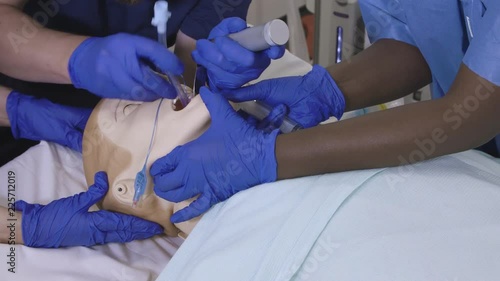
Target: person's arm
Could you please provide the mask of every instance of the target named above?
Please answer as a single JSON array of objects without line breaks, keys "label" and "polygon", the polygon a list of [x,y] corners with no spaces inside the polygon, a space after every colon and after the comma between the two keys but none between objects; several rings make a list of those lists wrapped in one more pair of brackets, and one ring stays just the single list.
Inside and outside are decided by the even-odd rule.
[{"label": "person's arm", "polygon": [[[22,230],[21,225],[22,227],[22,216],[21,212],[12,212],[8,209],[0,206],[0,243],[13,245],[18,244],[18,245],[23,244]],[[13,216],[10,215],[13,214]]]},{"label": "person's arm", "polygon": [[6,105],[8,96],[11,91],[10,89],[0,86],[0,127],[9,127],[10,125],[9,119],[8,117]]},{"label": "person's arm", "polygon": [[[278,178],[282,179],[334,172],[402,165],[478,147],[491,139],[500,132],[500,122],[498,122],[498,108],[500,108],[500,88],[481,78],[463,64],[448,94],[444,98],[404,106],[356,118],[309,129],[286,135],[278,136],[276,144],[276,155],[278,166]],[[410,84],[394,82],[395,79],[384,79],[381,88],[392,89],[388,85],[403,87]],[[354,91],[345,89],[347,97],[362,96]],[[372,69],[373,76],[381,78],[377,72]],[[398,77],[396,71],[393,77]]]},{"label": "person's arm", "polygon": [[430,70],[424,58],[418,48],[400,41],[385,39],[378,41],[362,52],[348,60],[342,62],[328,67],[327,69],[339,87],[343,94],[346,101],[346,112],[352,110],[363,108],[392,101],[407,95],[417,90],[430,83],[432,79]]},{"label": "person's arm", "polygon": [[180,30],[177,35],[175,48],[174,52],[177,57],[183,62],[184,66],[184,71],[183,75],[186,83],[188,87],[193,87],[194,78],[197,65],[192,59],[191,54],[196,48],[196,40],[185,34]]},{"label": "person's arm", "polygon": [[15,78],[28,81],[67,84],[71,83],[68,71],[68,62],[71,55],[76,48],[86,37],[56,31],[45,28],[21,11],[26,0],[0,0],[0,34],[3,34],[3,40],[0,40],[0,72]]},{"label": "person's arm", "polygon": [[183,66],[176,56],[157,42],[143,37],[122,33],[99,38],[79,36],[52,30],[43,27],[21,11],[24,1],[20,0],[0,0],[0,34],[6,35],[0,41],[0,72],[17,79],[28,81],[64,84],[70,84],[79,89],[84,89],[100,97],[125,99],[129,100],[152,101],[161,97],[168,98],[175,98],[175,90],[167,81],[147,70],[149,65],[153,65],[163,72],[169,72],[177,75],[183,72]]}]

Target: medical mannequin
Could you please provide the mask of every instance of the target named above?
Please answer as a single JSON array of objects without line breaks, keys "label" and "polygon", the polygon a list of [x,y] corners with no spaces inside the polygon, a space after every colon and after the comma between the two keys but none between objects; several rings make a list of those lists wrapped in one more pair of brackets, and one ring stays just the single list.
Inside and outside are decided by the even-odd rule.
[{"label": "medical mannequin", "polygon": [[[88,191],[65,198],[56,199],[46,205],[20,201],[15,204],[16,216],[22,217],[23,237],[16,235],[16,242],[33,247],[53,248],[77,246],[90,246],[114,242],[125,242],[152,237],[165,231],[158,224],[130,215],[107,211],[89,212],[89,207],[98,202],[108,193],[108,179],[106,173],[96,173]],[[44,46],[56,53],[70,59],[70,63],[63,59],[50,61],[60,64],[64,74],[75,73],[83,75],[88,86],[101,88],[101,97],[145,101],[151,101],[157,99],[150,96],[148,86],[166,92],[170,87],[161,81],[142,64],[143,60],[149,61],[147,65],[166,73],[177,74],[181,73],[182,64],[162,46],[151,40],[130,35],[117,34],[112,36],[90,39],[78,47],[73,54],[65,52],[58,52],[49,44],[37,44],[35,39],[33,46]],[[44,99],[29,97],[10,88],[0,87],[0,126],[10,126],[14,137],[55,142],[81,152],[82,148],[82,134],[91,113],[89,109],[77,107],[63,106]],[[258,77],[269,64],[271,57],[275,59],[283,55],[284,48],[277,47],[258,53],[249,52],[245,57],[239,56],[231,60],[240,66],[231,74],[237,77],[241,85]],[[211,33],[211,37],[217,36],[223,37],[230,33],[241,31],[247,27],[246,21],[234,17],[232,23],[224,22],[213,28],[216,33]],[[7,29],[11,29],[20,22],[14,18],[20,14],[12,5],[2,5],[0,8],[11,16],[4,22]],[[44,73],[50,76],[52,72],[38,72],[31,62],[29,69],[25,71],[21,67],[7,68],[26,73]],[[130,52],[130,48],[115,47],[124,45],[118,43],[127,41],[132,36],[136,42],[124,44],[129,47],[137,48],[136,52]],[[132,74],[134,83],[146,83],[145,87],[136,87],[127,82]],[[51,38],[44,28],[37,38]],[[8,216],[8,209],[0,207],[0,217]],[[0,232],[0,242],[7,238],[8,233]],[[203,23],[203,28],[196,31],[213,29],[208,25]],[[150,61],[147,56],[154,56],[162,59]],[[123,90],[127,95],[120,95],[116,88]],[[36,82],[51,82],[39,77]],[[207,1],[202,3],[212,7],[213,2]],[[163,97],[172,98],[176,95],[159,95]],[[116,52],[107,52],[104,50],[115,48]],[[199,19],[200,14],[193,13],[194,18]],[[197,8],[201,11],[206,12],[202,5]],[[191,59],[191,51],[184,54]],[[31,53],[30,48],[21,48]],[[193,80],[186,76],[187,83]],[[92,54],[100,54],[91,59]],[[124,61],[128,66],[120,66]],[[84,68],[74,67],[83,64]],[[178,35],[176,45],[180,44]],[[209,18],[220,20],[221,17]],[[117,62],[112,60],[121,57]],[[135,63],[138,58],[141,63]]]},{"label": "medical mannequin", "polygon": [[191,231],[198,219],[175,225],[170,222],[170,217],[172,213],[187,206],[189,202],[174,204],[156,196],[153,190],[153,181],[149,173],[149,167],[157,159],[165,155],[177,146],[183,144],[196,138],[208,128],[210,121],[210,116],[202,100],[197,95],[185,109],[178,111],[173,110],[172,101],[166,99],[162,102],[153,143],[147,166],[148,183],[143,200],[133,209],[132,204],[134,193],[134,182],[136,175],[143,167],[151,138],[155,116],[160,100],[148,103],[108,99],[102,100],[94,110],[86,126],[83,142],[83,156],[85,175],[89,185],[93,183],[95,173],[102,170],[107,172],[109,181],[109,191],[100,206],[104,209],[136,216],[158,223],[163,226],[167,235],[183,237]]}]

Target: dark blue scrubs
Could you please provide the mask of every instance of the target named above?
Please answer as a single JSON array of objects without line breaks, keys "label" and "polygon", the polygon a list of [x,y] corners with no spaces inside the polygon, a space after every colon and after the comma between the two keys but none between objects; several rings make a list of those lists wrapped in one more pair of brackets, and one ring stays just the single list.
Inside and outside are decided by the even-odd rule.
[{"label": "dark blue scrubs", "polygon": [[[56,2],[60,10],[52,18],[50,15],[55,6],[45,9],[38,4],[39,0],[30,0],[26,5],[24,11],[35,19],[49,28],[71,33],[94,36],[105,36],[122,32],[140,35],[156,40],[156,28],[151,25],[151,20],[153,16],[153,7],[156,1],[146,0],[133,5],[122,4],[114,0],[63,0],[53,1],[41,0],[43,2]],[[211,30],[224,18],[231,17],[239,17],[245,19],[251,0],[169,0],[169,9],[173,13],[168,23],[169,46],[174,44],[176,34],[180,30],[187,35],[195,39],[206,38]]]},{"label": "dark blue scrubs", "polygon": [[[24,8],[25,12],[47,28],[75,34],[101,37],[122,32],[144,36],[156,40],[157,36],[156,29],[150,24],[154,13],[153,8],[155,1],[145,0],[133,5],[122,4],[114,0],[29,0]],[[223,18],[238,17],[245,19],[251,0],[169,0],[169,9],[172,14],[167,26],[168,46],[174,45],[178,30],[194,39],[207,38],[209,33]],[[6,86],[27,94],[44,97],[61,104],[85,107],[93,107],[98,102],[98,98],[82,90],[75,89],[70,85],[59,85],[23,82],[0,74],[0,85]],[[22,141],[14,141],[10,133],[10,128],[0,128],[0,166],[21,153],[36,142]]]}]

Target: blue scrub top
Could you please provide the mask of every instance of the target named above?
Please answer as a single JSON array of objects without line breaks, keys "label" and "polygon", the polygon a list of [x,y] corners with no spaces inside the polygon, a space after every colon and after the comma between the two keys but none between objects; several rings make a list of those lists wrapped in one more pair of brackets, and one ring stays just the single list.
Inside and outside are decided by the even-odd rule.
[{"label": "blue scrub top", "polygon": [[[382,38],[398,40],[418,47],[431,69],[433,79],[432,98],[440,98],[446,94],[454,81],[462,62],[480,76],[500,87],[500,0],[359,0],[360,7],[368,34],[372,43]],[[499,149],[500,147],[500,136],[496,137]]]},{"label": "blue scrub top", "polygon": [[[156,28],[150,24],[154,13],[153,8],[155,1],[145,0],[133,5],[122,4],[115,0],[63,0],[51,1],[29,0],[25,6],[24,11],[46,27],[70,33],[92,36],[105,36],[122,32],[144,36],[156,40],[157,35]],[[168,41],[169,45],[174,45],[176,34],[180,30],[187,35],[195,39],[207,38],[209,33],[222,19],[229,17],[239,17],[245,19],[251,0],[169,0],[169,9],[172,14],[167,27]],[[53,3],[44,5],[42,3]]]}]

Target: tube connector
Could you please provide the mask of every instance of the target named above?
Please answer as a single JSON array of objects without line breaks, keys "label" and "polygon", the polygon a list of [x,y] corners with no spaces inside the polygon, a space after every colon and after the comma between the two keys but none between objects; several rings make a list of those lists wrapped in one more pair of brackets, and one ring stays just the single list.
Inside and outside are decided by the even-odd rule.
[{"label": "tube connector", "polygon": [[167,23],[171,16],[171,12],[168,9],[168,2],[163,0],[156,1],[156,2],[154,6],[154,16],[151,22],[152,25],[157,27],[157,30],[158,34],[165,34],[167,31]]}]

